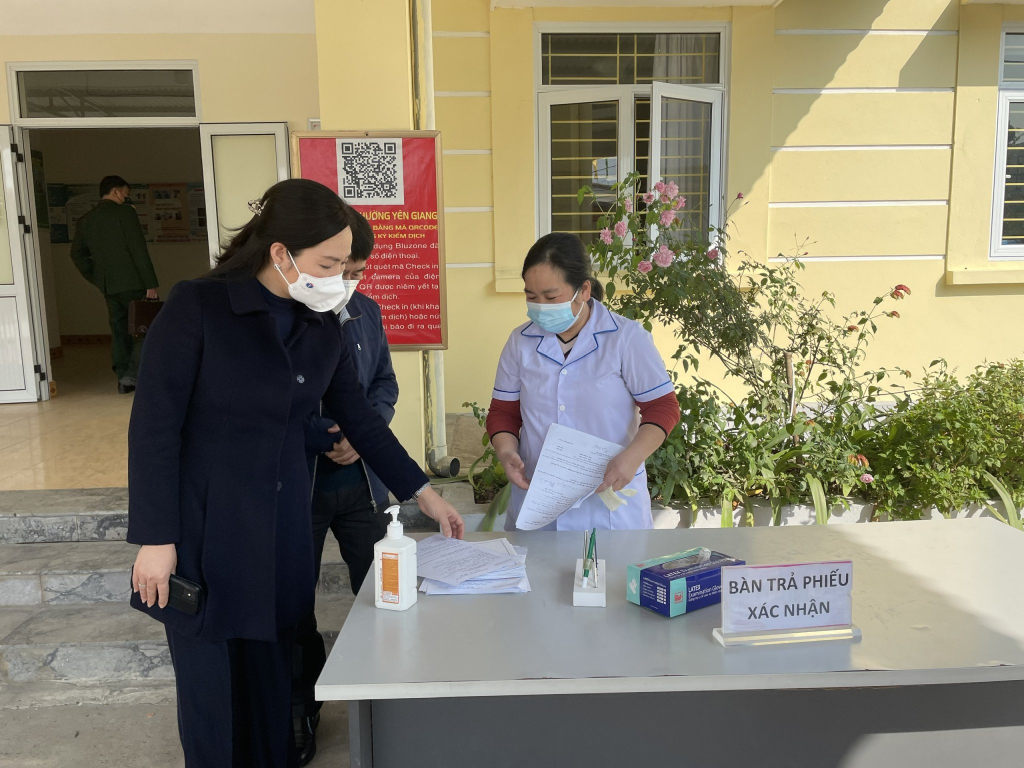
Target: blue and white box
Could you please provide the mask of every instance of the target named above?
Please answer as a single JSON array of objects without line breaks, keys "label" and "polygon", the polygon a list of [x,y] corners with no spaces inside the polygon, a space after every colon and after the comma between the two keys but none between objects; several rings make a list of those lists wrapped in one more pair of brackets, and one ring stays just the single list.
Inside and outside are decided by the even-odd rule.
[{"label": "blue and white box", "polygon": [[680,567],[680,561],[695,554],[700,549],[695,549],[649,560],[627,566],[627,599],[631,602],[666,616],[673,617],[721,602],[722,568],[728,566],[745,565],[745,561],[719,552],[712,551],[709,559],[703,562]]}]

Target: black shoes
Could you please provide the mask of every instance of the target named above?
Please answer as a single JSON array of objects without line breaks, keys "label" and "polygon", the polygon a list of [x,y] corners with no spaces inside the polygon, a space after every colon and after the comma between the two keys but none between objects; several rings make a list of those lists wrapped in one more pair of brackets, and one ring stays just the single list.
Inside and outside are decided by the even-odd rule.
[{"label": "black shoes", "polygon": [[137,382],[135,377],[126,375],[119,379],[118,386],[118,390],[119,394],[128,394],[135,391]]},{"label": "black shoes", "polygon": [[304,716],[296,724],[295,733],[296,747],[298,751],[298,766],[302,768],[310,763],[316,755],[317,748],[316,741],[316,730],[320,721],[320,714],[316,713],[313,717]]}]

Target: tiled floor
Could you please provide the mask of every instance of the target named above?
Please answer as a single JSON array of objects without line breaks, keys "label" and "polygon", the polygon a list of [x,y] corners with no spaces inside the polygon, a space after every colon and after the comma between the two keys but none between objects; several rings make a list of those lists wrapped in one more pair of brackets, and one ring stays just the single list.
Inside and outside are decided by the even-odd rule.
[{"label": "tiled floor", "polygon": [[127,484],[127,456],[126,435],[133,396],[118,395],[107,346],[66,346],[64,357],[54,362],[51,370],[57,389],[57,396],[44,403],[21,405],[0,405],[0,490],[122,487]]},{"label": "tiled floor", "polygon": [[[126,437],[133,396],[117,394],[115,379],[110,369],[108,348],[97,346],[65,346],[65,355],[51,367],[58,395],[45,403],[22,405],[0,405],[0,490],[38,490],[80,488],[114,488],[127,486],[127,452]],[[461,459],[464,473],[483,449],[480,442],[482,431],[470,414],[449,414],[447,421],[449,451]]]}]

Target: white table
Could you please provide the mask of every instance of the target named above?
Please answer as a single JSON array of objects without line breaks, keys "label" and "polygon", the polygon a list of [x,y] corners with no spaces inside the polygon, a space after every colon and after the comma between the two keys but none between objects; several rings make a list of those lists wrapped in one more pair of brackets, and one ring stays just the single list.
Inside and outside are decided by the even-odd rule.
[{"label": "white table", "polygon": [[[581,547],[581,533],[495,533],[527,548],[532,594],[424,597],[406,613],[374,609],[370,584],[358,595],[316,688],[319,700],[349,700],[352,765],[361,768],[403,766],[639,765],[669,759],[676,765],[839,766],[869,734],[915,734],[896,749],[915,765],[928,745],[942,744],[927,731],[1024,726],[1024,535],[991,519],[953,521],[717,530],[627,531],[600,533],[600,555],[607,560],[608,608],[574,608],[571,603],[573,569]],[[725,649],[711,638],[721,616],[717,606],[671,620],[625,601],[626,564],[700,545],[740,557],[752,565],[852,558],[854,565],[854,620],[864,633],[860,640]],[[942,748],[929,765],[958,765],[950,748]],[[1018,740],[1022,729],[979,741],[989,745]]]}]

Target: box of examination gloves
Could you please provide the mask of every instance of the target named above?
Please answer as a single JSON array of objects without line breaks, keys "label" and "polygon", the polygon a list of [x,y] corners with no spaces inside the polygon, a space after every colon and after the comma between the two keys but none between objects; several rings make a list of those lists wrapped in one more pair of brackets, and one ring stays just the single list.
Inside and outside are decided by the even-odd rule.
[{"label": "box of examination gloves", "polygon": [[669,617],[673,617],[721,602],[721,569],[726,566],[745,565],[745,561],[719,552],[711,551],[707,559],[693,564],[694,555],[700,550],[689,550],[662,557],[655,558],[627,566],[627,599],[631,602]]}]

